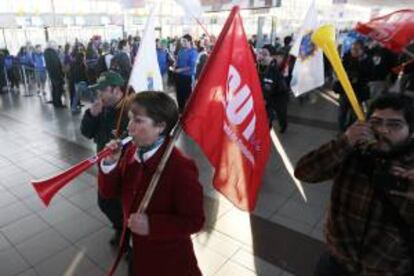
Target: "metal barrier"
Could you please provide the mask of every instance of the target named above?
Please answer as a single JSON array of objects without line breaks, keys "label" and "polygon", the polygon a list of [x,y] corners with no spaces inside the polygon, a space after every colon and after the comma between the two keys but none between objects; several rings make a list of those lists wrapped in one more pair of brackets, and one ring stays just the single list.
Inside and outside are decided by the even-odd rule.
[{"label": "metal barrier", "polygon": [[33,91],[31,89],[31,85],[33,88],[34,78],[34,68],[26,65],[22,65],[21,63],[20,68],[21,80],[23,80],[24,94],[24,96],[29,97],[34,95]]}]

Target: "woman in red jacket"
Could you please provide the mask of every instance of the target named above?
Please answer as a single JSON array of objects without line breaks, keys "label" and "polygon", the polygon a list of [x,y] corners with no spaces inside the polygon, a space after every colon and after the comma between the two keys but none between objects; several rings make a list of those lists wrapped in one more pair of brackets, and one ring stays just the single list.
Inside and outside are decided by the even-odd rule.
[{"label": "woman in red jacket", "polygon": [[133,138],[133,142],[122,151],[117,142],[112,140],[108,145],[113,151],[112,155],[102,161],[100,165],[99,182],[99,188],[102,195],[108,198],[121,196],[122,200],[125,220],[132,233],[133,247],[133,275],[148,276],[167,276],[201,275],[194,252],[190,235],[199,231],[202,227],[204,222],[203,199],[202,187],[198,181],[198,171],[194,162],[186,157],[176,148],[172,152],[145,214],[140,214],[136,211],[168,143],[168,136],[178,120],[178,112],[176,104],[168,95],[158,92],[141,92],[135,96],[132,102],[129,114],[130,120],[128,127],[129,135]]}]

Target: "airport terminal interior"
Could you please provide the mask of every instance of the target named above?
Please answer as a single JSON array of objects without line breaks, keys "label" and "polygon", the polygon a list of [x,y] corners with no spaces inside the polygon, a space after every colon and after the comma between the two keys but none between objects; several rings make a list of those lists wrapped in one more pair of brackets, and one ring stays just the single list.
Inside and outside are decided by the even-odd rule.
[{"label": "airport terminal interior", "polygon": [[[118,253],[118,246],[110,243],[114,233],[113,225],[98,205],[98,165],[93,166],[75,178],[54,196],[49,206],[45,206],[30,181],[49,178],[96,154],[96,141],[86,138],[80,128],[84,115],[96,106],[97,96],[89,87],[102,81],[97,70],[100,56],[110,52],[114,59],[127,48],[122,48],[122,41],[128,44],[129,70],[139,63],[133,60],[142,52],[151,5],[161,4],[155,14],[155,28],[152,32],[167,53],[167,66],[162,76],[163,92],[176,101],[179,80],[171,69],[182,56],[177,45],[189,34],[199,55],[205,54],[209,65],[210,55],[222,40],[217,40],[233,6],[238,5],[252,53],[259,63],[264,48],[271,54],[288,86],[292,67],[289,50],[303,27],[305,15],[313,1],[321,24],[334,24],[338,43],[344,47],[359,22],[366,22],[399,10],[411,10],[406,19],[414,24],[414,0],[320,0],[310,1],[290,0],[210,1],[78,0],[0,0],[0,13],[0,94],[0,276],[49,276],[72,275],[91,276],[107,274]],[[298,97],[291,90],[286,92],[287,126],[280,125],[279,113],[274,115],[269,131],[269,158],[264,167],[255,208],[250,212],[239,208],[213,186],[215,169],[199,145],[185,131],[179,135],[176,146],[196,164],[203,193],[205,221],[201,230],[191,235],[195,255],[202,275],[213,276],[312,276],[320,257],[327,249],[325,230],[327,211],[331,204],[332,180],[312,184],[297,180],[292,172],[301,157],[329,141],[339,139],[343,133],[338,117],[344,98],[334,91],[337,78],[332,70],[325,70],[324,84]],[[396,54],[387,79],[372,79],[371,97],[385,87],[414,98],[414,70],[394,73],[391,69],[413,60],[414,46]],[[56,86],[54,69],[50,70],[46,56],[47,49],[54,49],[61,70],[63,83]],[[123,256],[114,275],[141,275],[138,270],[131,272],[130,267],[134,257]],[[85,59],[81,61],[86,78],[80,82],[72,78],[79,77],[78,56],[71,56],[71,50]],[[36,52],[45,56],[39,62],[25,60],[24,54]],[[365,40],[360,33],[350,44],[360,39],[367,48],[371,40]],[[107,70],[120,69],[103,59]],[[373,99],[362,104],[364,112]],[[202,59],[196,59],[196,68]],[[414,32],[411,27],[412,39],[414,43]],[[197,82],[205,81],[202,76]]]}]

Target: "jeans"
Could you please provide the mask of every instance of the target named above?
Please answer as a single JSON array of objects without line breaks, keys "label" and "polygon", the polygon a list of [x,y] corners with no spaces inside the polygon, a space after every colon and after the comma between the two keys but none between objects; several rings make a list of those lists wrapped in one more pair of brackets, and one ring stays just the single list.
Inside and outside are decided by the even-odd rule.
[{"label": "jeans", "polygon": [[55,107],[59,107],[63,106],[62,101],[62,99],[61,99],[64,92],[64,86],[63,88],[64,83],[63,81],[56,79],[51,79],[52,89],[52,100],[53,104]]},{"label": "jeans", "polygon": [[190,76],[185,75],[181,74],[175,74],[176,82],[176,91],[177,99],[179,110],[181,113],[183,111],[186,103],[192,91],[192,77]]},{"label": "jeans", "polygon": [[44,70],[35,69],[34,73],[35,75],[35,81],[37,86],[39,90],[39,91],[44,92],[45,88],[46,78],[46,71]]},{"label": "jeans", "polygon": [[87,83],[88,82],[82,81],[75,83],[75,92],[72,99],[71,106],[72,111],[76,111],[77,110],[80,103],[80,99],[83,94],[87,93],[88,89],[89,89]]}]

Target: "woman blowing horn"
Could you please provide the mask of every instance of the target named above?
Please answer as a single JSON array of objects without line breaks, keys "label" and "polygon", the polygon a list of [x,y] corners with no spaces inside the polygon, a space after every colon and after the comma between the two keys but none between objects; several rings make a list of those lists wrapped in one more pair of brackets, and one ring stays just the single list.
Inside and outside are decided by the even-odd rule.
[{"label": "woman blowing horn", "polygon": [[203,199],[202,187],[198,181],[198,171],[194,162],[183,155],[178,149],[174,148],[162,174],[154,194],[145,213],[137,213],[137,208],[145,193],[169,140],[168,136],[178,120],[178,112],[176,104],[168,95],[158,92],[143,92],[134,96],[130,106],[128,131],[134,142],[122,151],[118,141],[111,141],[107,146],[112,149],[113,154],[102,161],[100,166],[99,183],[101,194],[109,198],[120,196],[123,204],[124,216],[132,233],[133,247],[133,275],[155,275],[159,276],[168,275],[201,275],[194,252],[190,235],[199,231],[202,227],[204,222]]}]

